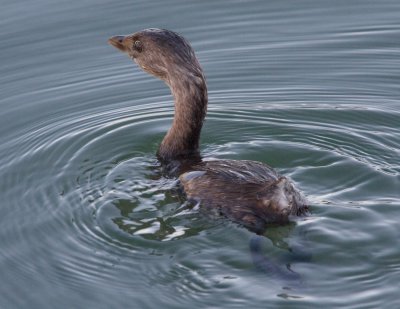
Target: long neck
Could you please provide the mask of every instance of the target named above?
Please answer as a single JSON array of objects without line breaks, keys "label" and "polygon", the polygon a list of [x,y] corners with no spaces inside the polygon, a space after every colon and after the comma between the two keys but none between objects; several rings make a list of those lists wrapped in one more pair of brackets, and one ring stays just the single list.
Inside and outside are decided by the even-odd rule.
[{"label": "long neck", "polygon": [[206,83],[203,74],[199,72],[195,74],[180,72],[174,76],[169,76],[167,83],[170,87],[175,101],[175,113],[172,125],[170,129],[164,138],[159,148],[158,153],[159,159],[165,162],[182,159],[190,159],[195,157],[199,157],[199,142],[201,130],[206,113],[208,100]]}]

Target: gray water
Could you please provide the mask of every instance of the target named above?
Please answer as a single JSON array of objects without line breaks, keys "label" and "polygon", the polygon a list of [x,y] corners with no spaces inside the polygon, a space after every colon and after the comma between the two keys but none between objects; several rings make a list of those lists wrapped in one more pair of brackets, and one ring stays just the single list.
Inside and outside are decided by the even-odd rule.
[{"label": "gray water", "polygon": [[[36,0],[2,0],[0,14],[0,219],[0,308],[244,308],[398,308],[400,272],[400,150],[400,2],[396,0],[370,1],[180,1]],[[269,227],[262,239],[262,250],[266,257],[285,267],[284,256],[297,245],[306,250],[312,259],[292,261],[289,267],[301,276],[301,283],[293,286],[285,280],[271,277],[253,264],[249,249],[250,231],[225,220],[212,220],[170,192],[175,180],[160,177],[155,152],[173,117],[173,101],[168,89],[163,83],[139,70],[129,59],[106,43],[108,36],[131,33],[147,27],[167,28],[179,32],[191,42],[204,69],[209,87],[209,110],[201,141],[203,157],[212,158],[251,159],[267,163],[291,178],[306,195],[311,205],[311,215],[290,225]]]}]

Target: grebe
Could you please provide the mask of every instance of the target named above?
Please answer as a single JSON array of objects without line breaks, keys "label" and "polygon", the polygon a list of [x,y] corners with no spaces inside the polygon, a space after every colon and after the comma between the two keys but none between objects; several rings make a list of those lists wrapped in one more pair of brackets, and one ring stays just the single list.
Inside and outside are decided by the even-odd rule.
[{"label": "grebe", "polygon": [[126,53],[145,71],[161,79],[170,87],[175,103],[175,113],[172,125],[160,145],[157,156],[161,163],[169,169],[171,175],[178,176],[181,186],[189,201],[194,201],[200,204],[202,208],[226,217],[258,233],[263,231],[268,223],[287,223],[291,217],[306,214],[308,208],[305,199],[288,178],[281,176],[270,167],[260,162],[243,160],[202,160],[199,150],[199,142],[200,134],[207,109],[208,99],[206,81],[201,67],[190,44],[181,36],[173,31],[152,28],[143,30],[127,36],[114,36],[109,39],[109,43],[121,51]]}]

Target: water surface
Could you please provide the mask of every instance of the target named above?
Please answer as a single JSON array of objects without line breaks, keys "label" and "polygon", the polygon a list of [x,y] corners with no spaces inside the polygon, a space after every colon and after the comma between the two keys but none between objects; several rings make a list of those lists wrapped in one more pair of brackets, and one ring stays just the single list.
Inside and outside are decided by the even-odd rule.
[{"label": "water surface", "polygon": [[[242,308],[249,305],[258,308],[339,308],[399,308],[398,285],[400,278],[400,193],[400,122],[399,1],[232,1],[228,4],[216,1],[135,1],[16,1],[5,0],[0,13],[1,88],[0,105],[0,269],[1,273],[0,308]],[[174,193],[175,180],[162,177],[154,154],[173,117],[173,100],[166,86],[135,67],[128,58],[106,44],[108,36],[129,33],[148,27],[161,27],[178,31],[191,41],[206,74],[209,87],[209,111],[202,135],[202,154],[208,158],[251,159],[267,163],[292,179],[308,197],[313,214],[288,226],[270,226],[261,244],[266,257],[276,260],[283,268],[290,248],[302,247],[312,256],[311,260],[290,262],[291,269],[302,276],[301,286],[271,277],[256,268],[249,252],[249,242],[253,234],[240,226],[223,220],[210,220]]]}]

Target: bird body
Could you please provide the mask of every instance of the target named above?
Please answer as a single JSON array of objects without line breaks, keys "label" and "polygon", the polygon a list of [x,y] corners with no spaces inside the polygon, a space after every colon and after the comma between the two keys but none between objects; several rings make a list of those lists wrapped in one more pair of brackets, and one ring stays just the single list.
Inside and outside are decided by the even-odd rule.
[{"label": "bird body", "polygon": [[146,29],[127,36],[115,36],[109,39],[110,44],[129,55],[143,70],[163,80],[169,86],[174,97],[175,105],[175,113],[172,125],[161,143],[157,155],[162,165],[174,168],[168,168],[170,176],[179,176],[180,184],[186,196],[190,200],[200,204],[202,208],[208,211],[219,214],[239,223],[256,232],[261,232],[268,223],[286,223],[292,216],[301,215],[307,212],[306,200],[289,179],[281,176],[269,166],[260,162],[241,160],[202,160],[199,150],[199,140],[201,131],[206,114],[208,101],[206,81],[201,67],[190,44],[181,36],[175,32],[163,29]]},{"label": "bird body", "polygon": [[232,220],[241,224],[254,231],[263,231],[268,223],[287,223],[290,217],[303,214],[306,210],[302,207],[306,202],[304,198],[287,178],[280,176],[270,167],[260,162],[243,160],[209,160],[192,166],[191,170],[180,175],[179,179],[186,195],[189,200],[200,203],[202,207],[208,211],[225,216]]}]

